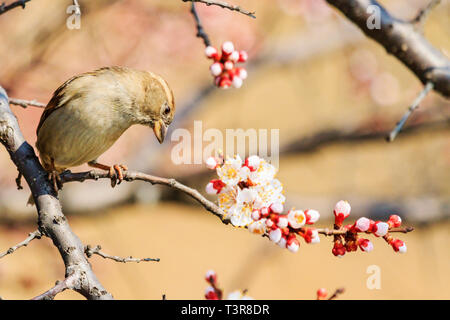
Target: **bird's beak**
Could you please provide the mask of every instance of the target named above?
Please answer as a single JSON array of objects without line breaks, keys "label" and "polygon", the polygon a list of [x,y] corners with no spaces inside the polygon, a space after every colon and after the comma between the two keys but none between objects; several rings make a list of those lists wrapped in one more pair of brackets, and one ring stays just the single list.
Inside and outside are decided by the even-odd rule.
[{"label": "bird's beak", "polygon": [[167,130],[167,126],[161,119],[153,124],[153,130],[156,137],[160,143],[163,143]]}]

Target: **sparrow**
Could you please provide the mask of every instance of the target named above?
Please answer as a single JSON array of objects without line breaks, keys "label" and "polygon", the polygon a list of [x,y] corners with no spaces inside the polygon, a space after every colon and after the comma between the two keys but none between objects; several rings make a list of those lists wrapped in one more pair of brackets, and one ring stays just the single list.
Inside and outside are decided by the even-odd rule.
[{"label": "sparrow", "polygon": [[69,168],[87,163],[89,166],[109,171],[112,187],[123,180],[123,171],[128,169],[125,165],[105,165],[97,162],[98,157],[108,150],[121,135],[131,126],[137,124],[148,126],[152,128],[157,139],[161,144],[164,140],[167,129],[173,119],[175,110],[174,95],[168,84],[162,77],[151,72],[135,70],[130,68],[114,66],[104,68],[74,76],[61,85],[55,92],[43,112],[37,130],[37,139],[36,146],[39,152],[39,157],[44,168],[48,173],[56,192],[62,188],[60,174]]}]

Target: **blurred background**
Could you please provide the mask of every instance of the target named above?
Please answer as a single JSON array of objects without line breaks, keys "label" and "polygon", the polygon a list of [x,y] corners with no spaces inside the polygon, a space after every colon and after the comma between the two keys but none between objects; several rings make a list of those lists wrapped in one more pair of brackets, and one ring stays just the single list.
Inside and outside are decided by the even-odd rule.
[{"label": "blurred background", "polygon": [[[332,210],[337,200],[346,199],[352,204],[351,222],[360,215],[382,220],[394,213],[399,214],[416,231],[398,237],[407,242],[408,252],[404,255],[397,254],[381,239],[374,239],[375,250],[368,255],[359,251],[339,259],[333,256],[331,238],[325,238],[316,246],[303,245],[295,255],[243,230],[225,226],[196,203],[171,189],[138,182],[124,183],[111,190],[109,181],[66,184],[60,198],[71,225],[84,244],[101,245],[106,253],[123,256],[162,258],[160,263],[121,264],[94,256],[91,260],[95,272],[105,287],[118,299],[160,299],[164,293],[168,299],[203,299],[205,271],[214,269],[226,294],[237,289],[248,289],[248,295],[258,299],[314,299],[317,288],[324,287],[331,293],[336,287],[346,287],[341,299],[450,299],[450,267],[449,241],[450,191],[450,102],[434,93],[429,94],[393,143],[385,143],[384,134],[392,129],[423,86],[413,74],[380,46],[369,39],[323,0],[239,0],[229,1],[256,13],[256,20],[234,12],[198,4],[197,8],[204,27],[216,48],[229,39],[240,50],[247,50],[250,57],[246,66],[249,76],[241,89],[220,90],[213,87],[202,41],[197,38],[189,3],[173,0],[81,0],[81,29],[69,30],[66,26],[67,8],[73,1],[32,0],[24,10],[17,8],[0,16],[0,82],[10,97],[48,102],[54,90],[73,75],[110,65],[122,65],[160,73],[172,85],[177,104],[177,113],[171,129],[182,128],[193,131],[194,120],[201,120],[203,128],[232,129],[280,129],[280,157],[278,179],[283,183],[288,207],[315,208],[321,212],[320,226],[332,226]],[[126,163],[131,169],[176,179],[205,193],[204,186],[214,175],[202,165],[175,165],[170,161],[173,142],[158,144],[150,129],[136,126],[128,130],[112,148],[99,159],[106,163]],[[26,299],[42,293],[64,276],[63,262],[50,240],[44,238],[0,260],[0,296],[6,299]],[[17,190],[15,180],[18,172],[3,149],[0,154],[0,252],[21,241],[36,228],[36,211],[26,205],[29,189]],[[450,1],[445,0],[429,15],[424,32],[430,43],[450,55]],[[34,146],[37,125],[43,109],[12,106],[27,140]],[[429,0],[392,0],[380,1],[395,17],[412,19]],[[379,265],[381,272],[381,290],[369,290],[366,285],[370,265]],[[65,292],[56,299],[83,298],[73,292]]]}]

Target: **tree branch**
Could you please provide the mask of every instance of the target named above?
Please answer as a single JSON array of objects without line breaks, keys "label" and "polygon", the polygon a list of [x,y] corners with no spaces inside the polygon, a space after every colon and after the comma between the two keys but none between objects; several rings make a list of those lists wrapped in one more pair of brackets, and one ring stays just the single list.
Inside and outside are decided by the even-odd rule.
[{"label": "tree branch", "polygon": [[0,6],[0,15],[10,10],[20,6],[24,9],[27,2],[32,1],[30,0],[19,0],[7,5],[3,2]]},{"label": "tree branch", "polygon": [[240,6],[232,5],[229,4],[223,1],[205,0],[181,0],[184,2],[198,2],[206,4],[208,6],[212,5],[219,6],[219,7],[233,11],[236,11],[240,13],[256,19],[255,12],[250,12],[241,8]]},{"label": "tree branch", "polygon": [[390,132],[386,139],[388,142],[392,142],[396,137],[401,130],[408,119],[414,111],[416,109],[417,109],[422,100],[426,97],[429,92],[433,88],[433,84],[432,82],[428,82],[415,100],[405,113],[402,118],[397,124],[395,128]]},{"label": "tree branch", "polygon": [[428,16],[428,15],[431,11],[433,9],[439,4],[440,4],[441,0],[431,0],[427,6],[423,9],[419,11],[419,12],[415,18],[411,20],[411,23],[416,24],[422,25]]},{"label": "tree branch", "polygon": [[[125,181],[134,181],[136,180],[148,182],[154,184],[165,185],[179,190],[190,196],[201,204],[205,209],[221,219],[224,224],[228,224],[230,221],[222,219],[225,213],[218,206],[201,195],[197,190],[182,184],[174,179],[158,177],[139,172],[130,171],[126,171],[123,173]],[[87,180],[110,179],[109,173],[105,171],[93,170],[84,172],[74,173],[69,171],[63,172],[60,176],[63,183],[76,181],[81,182]]]},{"label": "tree branch", "polygon": [[[327,236],[341,235],[345,235],[351,231],[344,228],[338,229],[333,229],[323,228],[321,229],[317,229],[318,233]],[[391,233],[408,233],[414,231],[414,227],[402,227],[400,228],[393,228],[389,229],[390,234]],[[370,234],[370,231],[365,233]],[[302,228],[298,230],[302,231]]]},{"label": "tree branch", "polygon": [[345,291],[345,289],[343,288],[339,288],[335,290],[335,292],[326,300],[332,300],[336,298],[340,295],[344,293]]},{"label": "tree branch", "polygon": [[[403,21],[393,17],[375,0],[327,0],[328,3],[334,6],[342,12],[347,18],[353,22],[369,37],[373,39],[383,46],[387,51],[398,59],[417,76],[424,85],[430,81],[433,85],[435,91],[441,94],[446,98],[450,98],[450,61],[441,51],[437,49],[418,31],[413,23]],[[379,27],[369,28],[368,21],[379,19],[380,23]],[[375,13],[370,9],[375,9]]]},{"label": "tree branch", "polygon": [[27,100],[12,98],[10,98],[9,101],[10,104],[21,106],[21,107],[26,108],[29,106],[37,107],[41,108],[45,108],[47,104],[39,102],[35,100]]},{"label": "tree branch", "polygon": [[58,294],[68,289],[73,289],[77,281],[77,277],[81,276],[74,273],[73,273],[62,281],[57,281],[54,287],[50,289],[42,294],[35,297],[31,300],[53,300],[57,294]]},{"label": "tree branch", "polygon": [[127,263],[128,262],[134,262],[138,263],[143,261],[144,262],[148,262],[153,261],[158,262],[161,260],[158,258],[134,258],[130,256],[125,258],[120,257],[116,256],[112,256],[104,253],[101,250],[101,246],[98,245],[93,248],[89,245],[87,245],[85,249],[85,253],[89,259],[93,254],[98,255],[104,258],[105,259],[109,259],[113,260],[117,262]]},{"label": "tree branch", "polygon": [[6,252],[0,254],[0,259],[9,254],[11,254],[21,247],[24,247],[28,245],[32,240],[41,238],[42,234],[39,230],[37,230],[28,234],[30,235],[23,241],[14,246],[10,247]]},{"label": "tree branch", "polygon": [[197,34],[195,35],[199,38],[203,39],[203,40],[205,47],[207,47],[211,45],[211,43],[209,37],[204,30],[197,12],[195,8],[195,4],[193,3],[192,2],[190,11],[193,16],[196,23]]},{"label": "tree branch", "polygon": [[74,234],[69,225],[66,218],[62,212],[60,203],[56,196],[55,191],[47,178],[47,173],[42,167],[32,148],[25,140],[20,129],[16,118],[9,106],[8,96],[0,85],[0,141],[5,147],[9,153],[12,160],[27,181],[32,193],[38,214],[38,223],[40,232],[44,235],[50,237],[55,245],[58,249],[65,265],[66,276],[73,274],[80,276],[73,289],[89,299],[112,299],[112,295],[102,286],[93,272],[89,263],[84,254],[84,246],[78,237]]}]

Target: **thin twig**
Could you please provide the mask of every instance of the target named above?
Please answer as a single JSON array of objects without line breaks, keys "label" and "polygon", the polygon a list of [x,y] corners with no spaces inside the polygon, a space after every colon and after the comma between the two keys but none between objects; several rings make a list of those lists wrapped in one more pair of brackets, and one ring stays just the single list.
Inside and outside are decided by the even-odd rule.
[{"label": "thin twig", "polygon": [[26,108],[29,106],[37,107],[41,108],[45,108],[46,106],[46,104],[39,102],[35,100],[27,100],[12,98],[9,99],[10,104],[21,106],[21,107]]},{"label": "thin twig", "polygon": [[104,258],[105,259],[109,259],[113,260],[117,262],[127,263],[128,262],[137,262],[135,263],[144,262],[149,262],[151,261],[158,262],[161,260],[158,258],[134,258],[130,256],[125,258],[120,257],[116,256],[112,256],[104,253],[101,250],[101,246],[98,245],[93,248],[89,245],[87,245],[85,249],[85,253],[88,258],[92,257],[93,254],[98,255]]},{"label": "thin twig", "polygon": [[426,7],[419,11],[417,15],[414,19],[411,20],[411,23],[415,24],[419,24],[422,25],[428,16],[432,9],[436,7],[441,1],[442,0],[431,0]]},{"label": "thin twig", "polygon": [[345,291],[345,289],[343,288],[339,288],[335,290],[335,292],[326,300],[332,300],[336,298],[340,295],[344,293]]},{"label": "thin twig", "polygon": [[194,18],[196,23],[197,32],[196,36],[202,39],[204,39],[203,40],[205,47],[207,47],[211,45],[210,39],[204,30],[199,17],[195,8],[195,4],[193,2],[191,5],[191,9],[190,11]]},{"label": "thin twig", "polygon": [[[180,190],[198,201],[205,209],[209,211],[222,220],[225,224],[229,224],[229,220],[223,220],[222,219],[225,214],[223,210],[200,194],[200,192],[195,189],[188,187],[173,179],[159,177],[139,172],[129,171],[124,171],[124,180],[129,181],[139,180],[148,182],[154,184],[165,185]],[[82,182],[87,180],[110,179],[109,173],[104,171],[93,170],[79,173],[73,173],[69,171],[63,172],[60,177],[63,183],[75,181]]]},{"label": "thin twig", "polygon": [[240,13],[256,19],[255,12],[250,12],[241,8],[240,6],[234,5],[229,4],[223,1],[205,0],[181,0],[184,2],[198,2],[206,4],[207,6],[214,5],[219,6],[219,7],[233,11],[236,11]]},{"label": "thin twig", "polygon": [[21,247],[24,247],[28,245],[31,241],[35,239],[39,239],[42,237],[42,233],[38,230],[35,231],[28,234],[30,235],[23,241],[14,246],[9,248],[6,252],[0,254],[0,259],[9,254],[11,254]]},{"label": "thin twig", "polygon": [[74,7],[75,5],[76,7],[75,15],[79,16],[81,15],[81,11],[80,6],[78,2],[78,0],[73,0]]},{"label": "thin twig", "polygon": [[68,289],[73,289],[75,281],[77,281],[77,277],[76,273],[73,273],[62,281],[57,281],[54,287],[45,292],[44,293],[33,298],[30,300],[53,300],[57,294],[58,294]]},{"label": "thin twig", "polygon": [[405,113],[400,121],[398,122],[396,126],[385,139],[389,142],[392,142],[396,137],[399,133],[408,119],[421,102],[433,88],[434,84],[431,82],[427,82],[424,88]]},{"label": "thin twig", "polygon": [[21,6],[24,10],[26,2],[28,2],[32,0],[19,0],[7,5],[3,2],[0,6],[0,15],[12,9]]},{"label": "thin twig", "polygon": [[[326,236],[343,235],[344,235],[350,232],[349,230],[342,228],[337,230],[333,229],[324,228],[322,229],[316,229],[320,235],[321,234],[322,234]],[[389,233],[408,233],[413,231],[415,229],[412,227],[401,227],[396,228],[393,228],[389,229]],[[368,234],[371,232],[365,232]],[[302,230],[301,228],[300,231]]]}]

